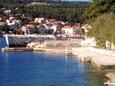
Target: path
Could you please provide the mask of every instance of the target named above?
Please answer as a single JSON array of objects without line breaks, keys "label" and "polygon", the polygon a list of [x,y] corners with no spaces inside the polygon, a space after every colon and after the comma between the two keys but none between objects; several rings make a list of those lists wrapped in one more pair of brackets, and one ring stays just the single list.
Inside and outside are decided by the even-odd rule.
[{"label": "path", "polygon": [[81,59],[88,58],[90,57],[91,61],[92,62],[99,66],[106,66],[104,67],[111,66],[111,67],[115,66],[115,52],[107,50],[94,48],[90,47],[81,47],[77,48],[73,48],[72,50],[72,53],[77,56]]}]

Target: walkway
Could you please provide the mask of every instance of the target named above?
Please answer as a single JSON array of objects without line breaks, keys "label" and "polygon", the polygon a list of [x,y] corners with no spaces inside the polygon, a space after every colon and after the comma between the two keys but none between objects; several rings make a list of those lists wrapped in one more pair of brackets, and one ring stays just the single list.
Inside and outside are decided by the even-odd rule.
[{"label": "walkway", "polygon": [[108,68],[113,67],[115,67],[115,52],[107,50],[94,48],[90,47],[81,47],[77,48],[73,48],[72,51],[73,54],[79,57],[79,60],[80,58],[83,62],[85,58],[86,59],[90,58],[91,62],[96,64],[97,66],[102,67],[102,66],[105,67],[110,67]]}]

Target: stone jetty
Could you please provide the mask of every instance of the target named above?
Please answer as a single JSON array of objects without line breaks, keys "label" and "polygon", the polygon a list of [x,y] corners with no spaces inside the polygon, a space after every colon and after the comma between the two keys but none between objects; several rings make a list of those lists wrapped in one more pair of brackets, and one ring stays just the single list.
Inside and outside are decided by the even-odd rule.
[{"label": "stone jetty", "polygon": [[93,63],[97,66],[101,68],[107,68],[112,69],[110,68],[115,68],[115,52],[103,49],[99,49],[91,47],[80,47],[76,48],[72,48],[72,51],[73,55],[74,55],[79,58],[82,62],[86,62],[87,61]]},{"label": "stone jetty", "polygon": [[12,51],[33,51],[33,48],[29,48],[21,47],[14,47],[10,48],[6,47],[7,48],[3,48],[0,50],[4,52],[5,51],[9,52]]}]

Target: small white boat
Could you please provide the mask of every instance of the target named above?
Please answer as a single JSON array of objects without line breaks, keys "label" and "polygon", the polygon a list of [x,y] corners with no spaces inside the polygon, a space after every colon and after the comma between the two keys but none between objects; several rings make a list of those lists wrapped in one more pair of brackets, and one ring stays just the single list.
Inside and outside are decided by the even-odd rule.
[{"label": "small white boat", "polygon": [[26,35],[17,35],[11,34],[13,35],[7,34],[6,34],[2,36],[6,37],[5,38],[5,42],[6,40],[7,47],[26,47],[27,44],[34,41],[41,41],[50,40],[54,40],[57,38],[53,35],[38,35],[34,34]]}]

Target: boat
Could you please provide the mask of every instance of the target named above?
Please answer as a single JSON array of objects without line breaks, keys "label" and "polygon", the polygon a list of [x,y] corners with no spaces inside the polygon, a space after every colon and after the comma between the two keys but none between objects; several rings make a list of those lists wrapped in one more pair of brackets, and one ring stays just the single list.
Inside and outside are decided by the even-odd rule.
[{"label": "boat", "polygon": [[53,35],[39,35],[35,34],[23,35],[19,35],[11,34],[13,35],[9,34],[6,34],[2,36],[5,38],[6,46],[9,47],[26,47],[27,44],[35,41],[41,41],[50,40],[54,40],[57,38]]}]

